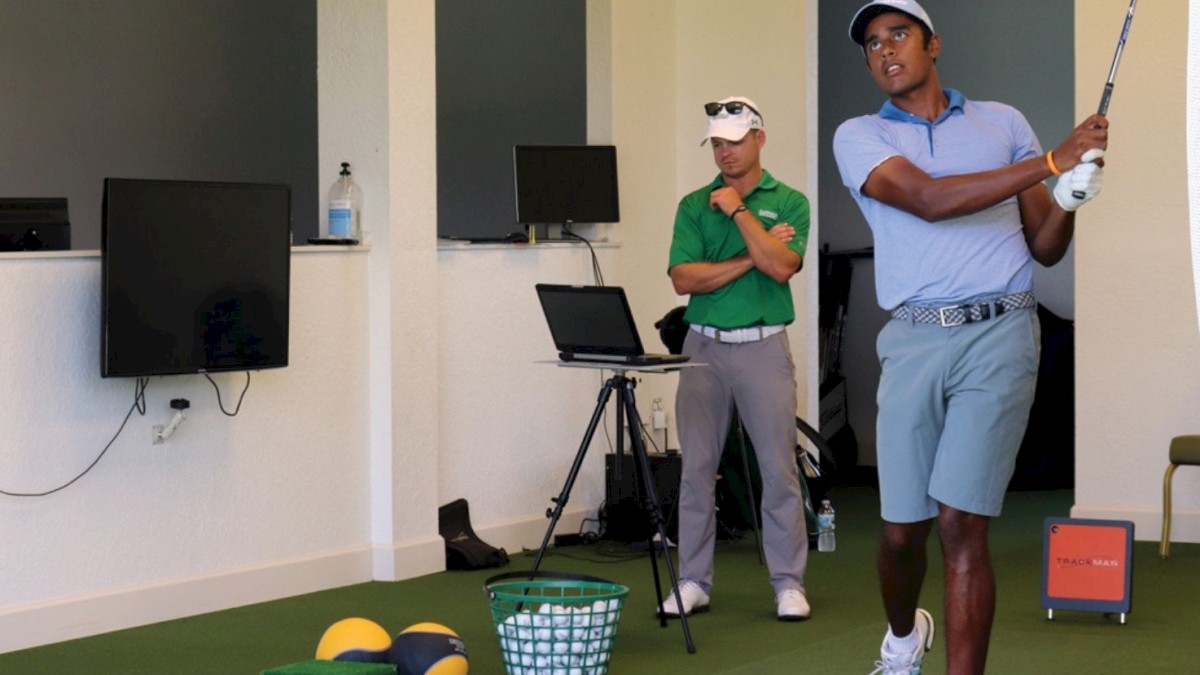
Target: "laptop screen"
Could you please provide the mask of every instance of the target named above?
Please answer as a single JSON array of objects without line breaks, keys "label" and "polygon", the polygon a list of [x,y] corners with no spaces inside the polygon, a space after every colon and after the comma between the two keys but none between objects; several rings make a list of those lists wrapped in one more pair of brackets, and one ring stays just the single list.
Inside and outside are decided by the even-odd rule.
[{"label": "laptop screen", "polygon": [[538,284],[536,288],[555,344],[559,351],[576,354],[608,354],[641,355],[643,350],[623,289],[618,287],[579,286]]}]

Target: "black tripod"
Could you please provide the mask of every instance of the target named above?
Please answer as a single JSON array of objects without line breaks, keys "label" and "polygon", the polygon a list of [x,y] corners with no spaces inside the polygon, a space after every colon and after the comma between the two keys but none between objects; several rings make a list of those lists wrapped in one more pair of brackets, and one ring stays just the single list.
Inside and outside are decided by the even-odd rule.
[{"label": "black tripod", "polygon": [[[662,553],[675,597],[676,607],[682,610],[683,605],[673,564],[664,519],[654,487],[648,458],[641,432],[641,423],[634,397],[635,380],[625,376],[626,371],[614,368],[615,374],[606,381],[601,390],[592,416],[563,488],[557,497],[550,500],[556,505],[547,511],[547,516],[551,519],[533,566],[533,572],[538,570],[556,526],[564,509],[602,415],[613,391],[618,391],[619,401],[616,411],[617,441],[617,472],[620,472],[620,458],[623,453],[623,436],[624,420],[628,416],[635,473],[643,511],[650,520],[653,529],[648,531],[647,540],[658,602],[657,607],[661,607],[664,598],[659,575],[656,550],[656,546]],[[685,615],[681,612],[679,617],[688,653],[695,653],[695,647]],[[666,616],[660,613],[660,625],[666,627]]]}]

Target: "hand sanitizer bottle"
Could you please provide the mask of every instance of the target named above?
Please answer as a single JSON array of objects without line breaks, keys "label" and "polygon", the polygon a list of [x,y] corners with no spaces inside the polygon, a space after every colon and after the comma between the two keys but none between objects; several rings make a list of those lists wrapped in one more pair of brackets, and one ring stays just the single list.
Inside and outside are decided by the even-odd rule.
[{"label": "hand sanitizer bottle", "polygon": [[361,212],[363,197],[362,189],[352,180],[348,162],[342,162],[339,178],[329,190],[328,237],[348,240],[348,243],[360,243],[362,239]]}]

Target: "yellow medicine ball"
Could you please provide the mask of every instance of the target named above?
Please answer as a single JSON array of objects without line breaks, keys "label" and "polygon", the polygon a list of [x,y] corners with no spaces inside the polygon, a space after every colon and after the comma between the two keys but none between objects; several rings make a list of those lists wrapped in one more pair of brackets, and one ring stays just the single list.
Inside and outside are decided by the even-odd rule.
[{"label": "yellow medicine ball", "polygon": [[422,622],[408,627],[396,636],[387,652],[386,662],[396,665],[398,675],[466,675],[469,671],[466,648],[460,637],[451,629],[443,625],[431,622]]},{"label": "yellow medicine ball", "polygon": [[357,617],[351,617],[336,622],[329,627],[320,639],[316,652],[316,659],[323,660],[361,662],[384,662],[392,640],[390,634],[380,625],[368,619]]}]

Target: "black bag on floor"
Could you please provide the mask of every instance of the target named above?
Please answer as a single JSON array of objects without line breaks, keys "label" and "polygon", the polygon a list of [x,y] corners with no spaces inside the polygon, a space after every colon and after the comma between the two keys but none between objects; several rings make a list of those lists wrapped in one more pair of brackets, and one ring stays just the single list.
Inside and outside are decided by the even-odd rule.
[{"label": "black bag on floor", "polygon": [[439,532],[445,543],[447,570],[469,570],[500,567],[508,563],[509,559],[505,550],[490,545],[480,539],[473,530],[470,523],[468,502],[464,499],[458,499],[438,508]]}]

